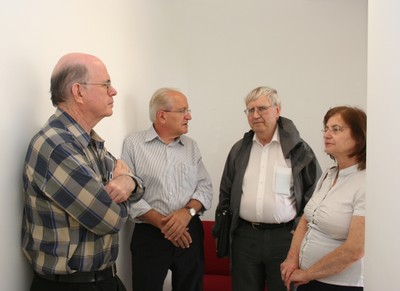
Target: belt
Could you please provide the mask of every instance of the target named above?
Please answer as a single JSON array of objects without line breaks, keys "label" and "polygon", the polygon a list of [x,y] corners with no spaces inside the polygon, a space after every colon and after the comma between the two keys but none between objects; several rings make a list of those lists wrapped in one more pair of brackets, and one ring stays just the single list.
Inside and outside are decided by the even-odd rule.
[{"label": "belt", "polygon": [[284,223],[265,223],[251,222],[240,218],[240,221],[244,224],[249,225],[254,229],[262,230],[269,229],[275,229],[288,227],[292,227],[293,225],[294,220]]},{"label": "belt", "polygon": [[116,276],[116,268],[115,264],[103,270],[90,272],[78,272],[70,274],[40,274],[35,272],[35,275],[41,278],[52,281],[68,283],[92,283],[105,280],[112,278]]}]

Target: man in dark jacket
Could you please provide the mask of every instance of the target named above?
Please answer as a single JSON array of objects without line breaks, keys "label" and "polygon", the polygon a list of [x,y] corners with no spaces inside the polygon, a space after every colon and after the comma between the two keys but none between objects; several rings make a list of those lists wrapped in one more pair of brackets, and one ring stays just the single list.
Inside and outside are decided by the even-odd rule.
[{"label": "man in dark jacket", "polygon": [[281,106],[276,90],[268,87],[260,87],[250,91],[245,100],[246,108],[245,112],[251,129],[244,137],[233,146],[228,156],[221,182],[219,200],[216,212],[216,223],[213,229],[213,236],[217,237],[221,229],[220,214],[225,210],[229,210],[232,214],[232,220],[230,234],[230,256],[232,267],[233,290],[262,291],[267,286],[269,291],[287,291],[280,277],[280,264],[285,258],[289,249],[292,237],[291,233],[296,224],[296,220],[301,216],[304,207],[312,195],[321,172],[319,164],[311,148],[300,136],[298,131],[292,121],[280,116]]}]

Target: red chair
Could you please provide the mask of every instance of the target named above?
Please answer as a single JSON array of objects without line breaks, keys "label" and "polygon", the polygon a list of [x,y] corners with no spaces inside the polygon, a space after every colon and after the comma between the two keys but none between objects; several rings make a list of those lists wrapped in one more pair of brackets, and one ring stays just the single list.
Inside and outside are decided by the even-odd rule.
[{"label": "red chair", "polygon": [[[212,226],[214,225],[214,221],[202,221],[204,230],[204,247],[205,263],[204,286],[204,291],[232,291],[232,284],[230,270],[230,262],[228,258],[221,259],[217,258],[216,253],[215,239],[212,236]],[[265,291],[268,289],[265,286]]]},{"label": "red chair", "polygon": [[215,221],[202,221],[204,230],[204,246],[205,264],[204,287],[204,291],[232,291],[232,284],[230,272],[229,262],[228,258],[221,259],[217,258],[216,253],[215,239],[212,236],[212,227]]}]

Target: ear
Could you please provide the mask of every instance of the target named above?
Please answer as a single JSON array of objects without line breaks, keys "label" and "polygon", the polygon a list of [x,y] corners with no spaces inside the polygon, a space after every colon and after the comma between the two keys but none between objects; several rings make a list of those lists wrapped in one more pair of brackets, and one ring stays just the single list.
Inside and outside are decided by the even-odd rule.
[{"label": "ear", "polygon": [[75,101],[75,102],[79,103],[83,103],[84,101],[83,96],[85,92],[84,93],[84,88],[79,83],[75,83],[72,85],[72,89],[71,89],[73,97]]},{"label": "ear", "polygon": [[279,106],[275,106],[276,113],[277,119],[279,118],[281,111],[281,107]]},{"label": "ear", "polygon": [[156,120],[158,120],[162,123],[165,123],[167,118],[166,117],[165,111],[159,110],[156,115]]}]

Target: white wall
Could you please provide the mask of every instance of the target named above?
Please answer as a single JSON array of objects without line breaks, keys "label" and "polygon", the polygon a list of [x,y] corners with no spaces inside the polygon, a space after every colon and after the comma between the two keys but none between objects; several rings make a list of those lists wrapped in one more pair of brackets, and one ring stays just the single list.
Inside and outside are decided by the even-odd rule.
[{"label": "white wall", "polygon": [[[26,147],[31,137],[54,111],[49,98],[49,79],[53,66],[61,55],[73,51],[82,51],[97,55],[105,62],[118,93],[113,116],[102,121],[96,129],[107,142],[108,149],[119,156],[123,139],[129,132],[145,129],[150,125],[147,112],[148,101],[153,91],[162,86],[178,87],[187,93],[193,114],[189,135],[197,140],[215,187],[214,207],[204,217],[211,220],[217,200],[220,177],[227,153],[234,142],[239,139],[248,128],[244,110],[243,98],[254,87],[264,85],[275,87],[282,99],[284,115],[294,120],[303,136],[313,147],[324,168],[331,162],[323,153],[320,132],[323,114],[331,107],[340,104],[350,104],[366,108],[367,1],[363,0],[312,1],[308,0],[199,0],[121,0],[113,1],[99,0],[39,1],[19,0],[8,1],[0,0],[2,5],[0,12],[0,30],[2,38],[0,49],[0,80],[3,107],[0,126],[2,162],[0,183],[2,198],[0,209],[0,222],[2,231],[0,273],[1,289],[13,291],[27,290],[30,282],[30,270],[20,250],[20,229],[22,206],[21,173]],[[130,261],[129,244],[132,227],[129,223],[121,235],[121,251],[118,263],[119,273],[126,284],[130,288]]]},{"label": "white wall", "polygon": [[400,36],[399,32],[400,22],[399,14],[400,8],[400,1],[378,0],[370,0],[368,6],[368,135],[367,180],[366,255],[366,281],[367,291],[384,290],[400,290],[399,281],[400,235],[398,229],[398,206],[400,201],[399,190],[399,171],[400,157],[398,153],[400,148],[399,126],[400,120],[399,110],[400,106],[399,92],[400,74]]},{"label": "white wall", "polygon": [[[349,104],[366,108],[366,79],[367,5],[366,1],[234,1],[225,1],[193,1],[188,12],[189,24],[188,33],[191,44],[189,58],[189,90],[190,104],[193,110],[193,120],[189,134],[196,138],[204,154],[204,159],[213,178],[214,185],[217,190],[227,153],[235,141],[241,138],[248,128],[247,119],[243,112],[245,108],[243,99],[251,89],[261,85],[268,85],[276,88],[282,100],[282,115],[294,119],[304,139],[312,145],[324,169],[331,161],[323,152],[321,128],[323,116],[329,108],[336,105]],[[213,211],[206,213],[206,218],[212,218]]]}]

